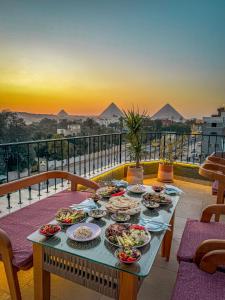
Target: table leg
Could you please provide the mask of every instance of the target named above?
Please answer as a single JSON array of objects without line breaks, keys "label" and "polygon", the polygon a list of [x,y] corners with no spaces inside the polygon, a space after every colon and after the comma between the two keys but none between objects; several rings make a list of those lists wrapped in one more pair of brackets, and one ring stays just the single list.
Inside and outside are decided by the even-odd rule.
[{"label": "table leg", "polygon": [[119,300],[137,300],[138,288],[138,277],[135,276],[131,274],[124,272],[120,272],[120,282],[119,287],[120,285],[119,292]]},{"label": "table leg", "polygon": [[171,248],[173,235],[174,224],[175,212],[174,212],[172,217],[170,221],[170,230],[167,230],[164,237],[162,244],[161,251],[161,256],[166,258],[167,261],[169,261]]},{"label": "table leg", "polygon": [[37,244],[33,244],[33,266],[34,286],[34,300],[50,300],[50,273],[44,270],[43,267],[43,250],[42,246]]}]

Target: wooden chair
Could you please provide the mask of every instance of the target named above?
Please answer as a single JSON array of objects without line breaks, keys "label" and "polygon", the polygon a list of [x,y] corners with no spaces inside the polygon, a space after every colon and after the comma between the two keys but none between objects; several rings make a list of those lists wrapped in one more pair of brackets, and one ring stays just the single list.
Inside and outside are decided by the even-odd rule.
[{"label": "wooden chair", "polygon": [[[222,204],[224,203],[225,183],[225,163],[224,165],[213,163],[206,162],[202,164],[199,169],[199,174],[204,177],[206,177],[213,181],[217,181],[218,183],[217,200],[217,204]],[[219,215],[216,215],[215,218],[217,222],[219,219]]]},{"label": "wooden chair", "polygon": [[[71,182],[71,191],[76,191],[78,184],[95,190],[99,187],[97,183],[94,182],[68,172],[60,171],[50,171],[18,180],[0,185],[0,196],[34,185],[46,180],[58,178],[65,179]],[[12,300],[21,300],[21,295],[18,280],[17,273],[20,269],[24,270],[29,269],[32,265],[32,261],[27,264],[20,267],[15,266],[13,262],[14,255],[13,251],[12,242],[7,234],[4,230],[0,229],[0,257],[3,262],[5,270],[9,288],[11,295]],[[13,212],[15,217],[20,211]],[[11,214],[7,215],[2,218],[7,219]],[[36,204],[32,204],[28,207],[31,207]],[[20,230],[19,228],[20,224],[18,224],[18,231]]]},{"label": "wooden chair", "polygon": [[213,204],[204,209],[200,221],[196,220],[189,220],[187,221],[181,241],[177,256],[179,261],[179,268],[176,281],[171,300],[179,300],[200,299],[209,300],[214,299],[221,300],[225,299],[225,236],[225,224],[217,222],[210,222],[213,216],[217,214],[225,214],[225,204]]},{"label": "wooden chair", "polygon": [[[222,214],[225,215],[225,204],[215,204],[207,207],[203,210],[202,215],[200,221],[196,220],[187,220],[182,237],[180,245],[178,250],[177,257],[179,262],[183,261],[190,262],[194,262],[200,266],[202,258],[210,251],[221,251],[221,250],[225,251],[225,224],[221,222],[211,222],[213,215],[218,215]],[[202,260],[202,265],[203,267],[204,260]],[[207,260],[208,255],[204,258]],[[215,252],[211,254],[216,254]]]}]

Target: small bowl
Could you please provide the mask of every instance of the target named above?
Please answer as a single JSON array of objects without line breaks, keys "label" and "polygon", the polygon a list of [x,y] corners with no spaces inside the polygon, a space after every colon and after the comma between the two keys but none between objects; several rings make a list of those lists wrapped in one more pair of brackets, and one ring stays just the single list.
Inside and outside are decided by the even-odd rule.
[{"label": "small bowl", "polygon": [[147,208],[150,209],[154,209],[159,207],[161,205],[159,203],[152,201],[150,201],[142,200],[143,205]]},{"label": "small bowl", "polygon": [[[112,220],[114,220],[116,222],[121,223],[126,222],[130,220],[130,215],[122,213],[115,213],[111,215]],[[123,216],[123,220],[122,218]]]},{"label": "small bowl", "polygon": [[89,211],[88,215],[93,218],[95,219],[99,219],[105,216],[106,216],[107,212],[105,210],[99,209],[94,209],[90,211]]},{"label": "small bowl", "polygon": [[[127,264],[131,264],[135,263],[139,261],[141,257],[141,253],[140,250],[132,248],[128,249],[122,248],[118,249],[115,252],[115,257],[118,258],[121,263]],[[135,260],[131,261],[124,260],[119,256],[122,252],[127,251],[125,250],[132,251],[134,253],[136,253],[137,257]]]},{"label": "small bowl", "polygon": [[[47,237],[49,237],[53,236],[60,231],[61,231],[61,227],[59,225],[55,224],[46,224],[40,227],[42,228],[39,229],[39,233]],[[49,231],[44,231],[44,228],[48,226],[50,226],[55,229],[55,232],[53,233],[47,232]]]}]

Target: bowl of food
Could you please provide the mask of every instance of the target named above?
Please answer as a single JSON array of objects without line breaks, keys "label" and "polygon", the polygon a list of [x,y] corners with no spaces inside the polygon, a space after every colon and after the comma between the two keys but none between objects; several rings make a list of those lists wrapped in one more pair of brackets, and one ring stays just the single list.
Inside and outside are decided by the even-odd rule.
[{"label": "bowl of food", "polygon": [[95,219],[99,219],[105,216],[107,213],[105,210],[101,209],[92,209],[94,210],[90,210],[88,214],[89,216]]},{"label": "bowl of food", "polygon": [[95,201],[93,202],[97,202],[103,198],[99,195],[100,194],[94,193],[89,197]]},{"label": "bowl of food", "polygon": [[86,218],[86,214],[83,210],[79,210],[67,208],[61,208],[57,213],[55,218],[57,222],[58,222],[63,225],[70,225],[81,222],[82,221]]},{"label": "bowl of food", "polygon": [[131,185],[127,187],[127,190],[130,192],[137,194],[141,194],[146,192],[146,188],[145,186],[140,184],[135,184],[137,185]]},{"label": "bowl of food", "polygon": [[141,252],[137,249],[133,248],[121,248],[123,249],[118,249],[115,251],[115,255],[120,261],[121,262],[127,264],[131,264],[136,262],[140,260],[141,256]]},{"label": "bowl of food", "polygon": [[115,213],[111,215],[112,220],[114,220],[114,221],[119,223],[126,222],[130,220],[130,215],[123,213]]},{"label": "bowl of food", "polygon": [[61,227],[57,224],[46,224],[40,227],[42,228],[39,229],[39,233],[47,237],[50,237],[55,235],[55,234],[61,230]]},{"label": "bowl of food", "polygon": [[101,233],[101,229],[97,224],[91,223],[81,223],[73,225],[67,229],[66,234],[70,239],[75,241],[82,242],[90,241],[98,237]]},{"label": "bowl of food", "polygon": [[150,209],[154,209],[159,207],[161,205],[159,203],[152,201],[148,201],[143,199],[142,202],[142,203],[146,208]]},{"label": "bowl of food", "polygon": [[126,223],[122,224],[115,223],[117,224],[112,224],[107,228],[105,232],[105,236],[109,243],[113,244],[115,246],[125,248],[135,248],[142,247],[146,245],[150,242],[151,238],[151,236],[147,229],[143,226],[136,224],[130,224]]},{"label": "bowl of food", "polygon": [[161,185],[153,185],[152,188],[154,192],[159,193],[163,191],[164,189],[165,188]]}]

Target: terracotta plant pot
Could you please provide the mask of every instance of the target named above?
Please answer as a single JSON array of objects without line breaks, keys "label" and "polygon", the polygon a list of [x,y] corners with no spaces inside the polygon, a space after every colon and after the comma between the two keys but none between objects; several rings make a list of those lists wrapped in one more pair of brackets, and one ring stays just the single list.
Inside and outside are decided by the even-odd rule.
[{"label": "terracotta plant pot", "polygon": [[170,164],[159,163],[158,172],[158,178],[157,176],[158,181],[162,182],[169,183],[173,182],[173,166],[174,165]]},{"label": "terracotta plant pot", "polygon": [[143,184],[143,167],[141,166],[137,168],[136,166],[128,166],[127,173],[127,179],[128,183],[132,185],[133,184]]}]

